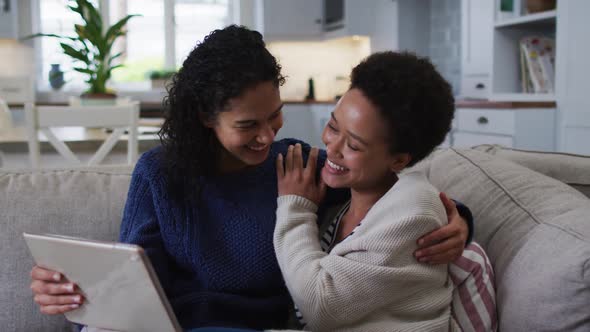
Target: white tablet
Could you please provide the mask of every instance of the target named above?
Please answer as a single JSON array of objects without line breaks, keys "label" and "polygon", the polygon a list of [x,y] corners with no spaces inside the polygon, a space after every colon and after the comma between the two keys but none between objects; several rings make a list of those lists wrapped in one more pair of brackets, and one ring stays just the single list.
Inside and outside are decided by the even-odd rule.
[{"label": "white tablet", "polygon": [[174,332],[182,330],[160,285],[151,263],[141,247],[134,245],[104,242],[53,235],[37,235],[22,233],[35,261],[38,266],[58,271],[80,287],[85,297],[85,302],[80,308],[65,314],[66,318],[73,322],[93,327],[122,331],[151,331]]}]

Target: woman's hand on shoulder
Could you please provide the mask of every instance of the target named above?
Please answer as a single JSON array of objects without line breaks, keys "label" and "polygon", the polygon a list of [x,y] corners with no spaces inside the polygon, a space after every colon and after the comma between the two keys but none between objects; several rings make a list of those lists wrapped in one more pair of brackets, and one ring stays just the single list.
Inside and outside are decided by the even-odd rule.
[{"label": "woman's hand on shoulder", "polygon": [[61,273],[36,266],[34,266],[31,272],[32,283],[30,287],[34,295],[34,300],[40,307],[42,313],[51,315],[58,314],[62,314],[76,309],[80,307],[85,300],[81,293],[79,288],[73,283],[66,278]]},{"label": "woman's hand on shoulder", "polygon": [[317,205],[323,200],[326,190],[326,184],[320,179],[316,181],[316,173],[319,150],[315,147],[311,149],[305,168],[303,162],[302,148],[300,144],[294,145],[290,145],[285,158],[280,153],[277,158],[276,163],[279,196],[290,195],[297,195],[309,199]]},{"label": "woman's hand on shoulder", "polygon": [[469,231],[466,221],[461,216],[458,211],[454,202],[447,197],[444,193],[440,193],[440,198],[446,210],[448,220],[448,224],[421,237],[418,241],[419,248],[415,253],[415,257],[421,262],[433,264],[447,264],[453,262],[462,255],[468,237]]}]

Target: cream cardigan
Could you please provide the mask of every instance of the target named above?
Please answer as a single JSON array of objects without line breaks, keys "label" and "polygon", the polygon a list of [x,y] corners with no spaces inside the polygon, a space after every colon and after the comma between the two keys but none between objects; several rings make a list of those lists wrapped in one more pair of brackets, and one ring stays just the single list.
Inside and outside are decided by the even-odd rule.
[{"label": "cream cardigan", "polygon": [[278,197],[277,222],[274,234],[274,245],[277,258],[289,291],[307,323],[306,329],[316,331],[447,331],[454,329],[451,314],[452,284],[449,279],[447,265],[430,265],[417,262],[412,254],[417,248],[416,241],[421,236],[447,223],[447,216],[437,191],[426,179],[422,173],[412,172],[401,176],[399,180],[370,210],[351,236],[334,247],[329,254],[323,252],[320,246],[316,214],[317,206],[305,198],[293,195]]}]

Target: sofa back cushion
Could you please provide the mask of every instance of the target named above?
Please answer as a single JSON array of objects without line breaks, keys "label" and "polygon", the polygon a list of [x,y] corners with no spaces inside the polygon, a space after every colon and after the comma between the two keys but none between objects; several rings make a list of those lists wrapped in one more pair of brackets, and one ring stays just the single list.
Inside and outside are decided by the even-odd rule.
[{"label": "sofa back cushion", "polygon": [[506,331],[535,331],[540,330],[569,331],[586,331],[590,330],[590,255],[590,200],[578,191],[558,181],[511,162],[478,151],[449,149],[439,151],[423,166],[434,186],[467,205],[473,211],[475,227],[475,240],[483,246],[492,262],[496,279],[499,328]]},{"label": "sofa back cushion", "polygon": [[475,150],[481,151],[494,155],[503,159],[509,160],[567,184],[579,191],[590,198],[590,156],[586,156],[566,153],[548,152],[521,150],[504,147],[497,145],[489,145],[485,144],[474,147]]},{"label": "sofa back cushion", "polygon": [[131,166],[111,167],[99,167],[62,170],[26,171],[0,171],[0,242],[2,246],[0,284],[0,325],[3,331],[71,331],[71,325],[61,316],[48,316],[41,314],[37,305],[33,302],[30,287],[30,270],[34,264],[21,233],[52,233],[101,240],[116,241],[130,180]]}]

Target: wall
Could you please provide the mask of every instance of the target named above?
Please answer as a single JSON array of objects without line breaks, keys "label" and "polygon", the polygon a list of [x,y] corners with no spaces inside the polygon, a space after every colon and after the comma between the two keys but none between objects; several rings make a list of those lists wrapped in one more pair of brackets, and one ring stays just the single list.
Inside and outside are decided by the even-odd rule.
[{"label": "wall", "polygon": [[[429,46],[433,29],[432,25],[428,24],[428,20],[431,4],[427,1],[403,0],[398,0],[398,28],[399,50],[407,50],[415,53],[421,56],[429,56],[431,51]],[[437,3],[441,0],[432,0],[433,3]]]},{"label": "wall", "polygon": [[459,93],[461,70],[461,60],[460,56],[461,38],[461,1],[455,0],[430,0],[430,31],[429,54],[432,61],[436,66],[439,71],[449,82],[452,86],[455,94]]},{"label": "wall", "polygon": [[283,68],[283,73],[287,78],[287,82],[281,89],[281,97],[285,100],[303,100],[308,92],[308,78],[314,78],[315,96],[317,100],[331,100],[337,95],[341,95],[348,87],[350,73],[352,68],[364,58],[370,54],[370,40],[364,37],[351,38],[353,37],[315,42],[277,42],[269,43],[268,47],[271,53],[276,56]]},{"label": "wall", "polygon": [[0,39],[0,60],[0,76],[6,77],[17,76],[33,76],[34,72],[34,53],[33,49],[24,44],[12,39]]}]

